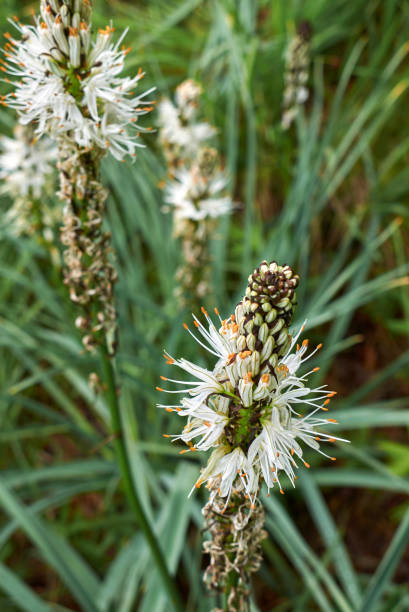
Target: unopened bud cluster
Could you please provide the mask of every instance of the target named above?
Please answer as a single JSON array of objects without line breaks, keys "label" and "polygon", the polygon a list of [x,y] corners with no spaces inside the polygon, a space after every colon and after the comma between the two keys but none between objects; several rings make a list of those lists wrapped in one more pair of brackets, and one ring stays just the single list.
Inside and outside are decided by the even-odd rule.
[{"label": "unopened bud cluster", "polygon": [[187,80],[176,89],[175,104],[166,98],[160,105],[161,141],[167,162],[170,179],[165,188],[165,201],[173,212],[174,226],[174,235],[181,241],[183,257],[182,263],[176,273],[177,286],[176,295],[184,306],[194,307],[199,299],[211,294],[209,243],[217,227],[216,218],[228,213],[232,210],[232,201],[230,196],[226,194],[228,179],[221,166],[219,153],[205,143],[216,133],[209,124],[197,120],[201,87],[193,81]]},{"label": "unopened bud cluster", "polygon": [[307,21],[300,24],[297,34],[291,40],[286,51],[285,58],[286,63],[285,68],[285,79],[283,103],[282,125],[283,129],[288,129],[291,125],[298,113],[300,107],[305,103],[308,98],[309,94],[307,83],[309,75],[311,26]]}]

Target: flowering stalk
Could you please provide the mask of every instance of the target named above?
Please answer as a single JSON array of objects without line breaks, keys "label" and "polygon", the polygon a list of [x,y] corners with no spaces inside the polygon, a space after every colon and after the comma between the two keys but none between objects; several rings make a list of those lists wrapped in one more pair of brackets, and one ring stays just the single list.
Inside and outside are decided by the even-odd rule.
[{"label": "flowering stalk", "polygon": [[60,173],[60,197],[65,202],[62,241],[65,247],[65,282],[69,286],[71,300],[82,307],[82,315],[76,320],[84,335],[83,342],[87,351],[99,348],[116,451],[125,489],[147,541],[175,610],[183,610],[177,589],[169,575],[161,550],[144,512],[134,485],[122,428],[114,366],[111,360],[115,353],[116,319],[113,291],[117,273],[110,261],[111,252],[110,235],[103,228],[107,194],[100,182],[99,172],[101,159],[108,151],[121,161],[126,154],[134,157],[136,147],[141,146],[137,139],[137,117],[151,110],[144,100],[149,91],[135,97],[133,90],[143,76],[141,69],[134,78],[120,77],[128,50],[121,46],[123,35],[116,44],[112,42],[114,30],[110,25],[99,31],[95,41],[91,37],[91,0],[40,0],[41,18],[35,19],[35,26],[25,26],[16,21],[16,26],[23,36],[19,43],[8,34],[5,52],[7,70],[19,79],[14,92],[1,101],[19,111],[21,124],[35,122],[37,135],[47,134],[58,141],[58,166]]},{"label": "flowering stalk", "polygon": [[[195,378],[192,382],[161,378],[183,386],[181,390],[168,389],[168,393],[183,393],[183,398],[176,404],[159,406],[189,419],[181,434],[168,437],[185,442],[188,448],[181,453],[214,449],[191,492],[206,482],[211,496],[204,510],[206,528],[210,530],[212,538],[205,546],[205,551],[210,553],[210,564],[205,576],[209,585],[226,593],[226,610],[247,610],[248,584],[250,574],[258,569],[261,557],[260,543],[264,537],[262,513],[258,499],[261,483],[265,483],[269,490],[277,486],[284,495],[283,474],[294,487],[299,462],[310,468],[304,457],[300,441],[324,456],[336,460],[321,450],[320,443],[342,440],[321,431],[321,427],[337,421],[316,416],[319,411],[327,411],[331,398],[336,394],[322,386],[315,388],[307,386],[308,376],[320,368],[315,368],[305,374],[297,374],[299,368],[319,350],[320,345],[307,355],[308,340],[298,343],[303,327],[293,336],[289,330],[296,298],[295,291],[299,280],[290,267],[264,261],[250,276],[245,295],[229,318],[220,321],[220,329],[216,328],[206,311],[202,309],[208,329],[194,316],[198,337],[185,325],[190,334],[218,360],[211,371],[183,359],[175,359],[165,352],[166,362],[181,369]],[[305,408],[313,410],[304,413]]]},{"label": "flowering stalk", "polygon": [[173,212],[174,235],[181,243],[183,257],[182,262],[176,272],[177,288],[175,292],[180,303],[184,306],[194,309],[211,291],[209,242],[217,227],[216,218],[230,212],[233,206],[231,198],[226,193],[228,179],[221,167],[219,153],[205,143],[215,134],[215,129],[205,122],[198,122],[197,117],[201,87],[193,81],[189,80],[182,83],[176,90],[176,106],[168,99],[163,100],[160,105],[161,141],[167,162],[170,179],[166,186],[164,199]]},{"label": "flowering stalk", "polygon": [[285,54],[285,84],[283,102],[282,127],[285,131],[290,127],[298,113],[300,107],[305,103],[309,96],[309,92],[306,86],[309,75],[311,26],[308,22],[303,22],[299,25],[297,33],[291,40]]}]

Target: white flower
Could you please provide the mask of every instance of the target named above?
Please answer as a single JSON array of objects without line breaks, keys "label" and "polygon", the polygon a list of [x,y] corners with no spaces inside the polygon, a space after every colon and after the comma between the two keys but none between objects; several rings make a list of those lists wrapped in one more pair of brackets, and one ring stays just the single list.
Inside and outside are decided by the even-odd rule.
[{"label": "white flower", "polygon": [[95,43],[91,42],[90,25],[80,20],[78,14],[73,15],[68,37],[59,14],[54,14],[51,6],[47,4],[47,10],[42,10],[44,21],[37,20],[34,26],[21,25],[18,21],[14,24],[23,37],[19,42],[8,35],[6,49],[7,71],[16,78],[15,91],[4,98],[3,103],[18,111],[21,124],[36,123],[36,135],[48,134],[56,138],[65,134],[74,140],[79,147],[88,148],[96,146],[103,150],[110,150],[115,157],[122,160],[126,154],[134,157],[136,147],[141,146],[137,139],[137,132],[143,130],[136,122],[139,116],[149,112],[151,102],[144,100],[152,89],[136,97],[133,92],[145,74],[140,70],[134,78],[120,77],[128,50],[121,47],[125,32],[116,43],[111,42],[114,30],[111,26],[99,31]]},{"label": "white flower", "polygon": [[[181,435],[167,436],[186,442],[190,448],[183,452],[214,449],[208,463],[196,483],[196,487],[210,480],[218,479],[219,494],[228,500],[234,488],[242,487],[253,501],[258,494],[261,478],[271,489],[277,484],[282,493],[283,489],[280,479],[284,473],[294,486],[296,476],[295,472],[301,461],[307,468],[300,442],[328,457],[320,448],[320,442],[334,442],[343,440],[322,432],[321,428],[337,421],[316,416],[319,411],[325,411],[335,392],[328,391],[325,386],[313,388],[307,385],[307,377],[319,368],[302,375],[298,374],[299,369],[320,347],[307,354],[308,341],[304,340],[300,346],[297,341],[304,327],[292,338],[287,351],[273,368],[270,358],[271,350],[264,359],[260,356],[271,338],[260,324],[258,337],[264,339],[264,346],[258,350],[243,350],[243,336],[241,332],[247,320],[240,302],[231,318],[222,321],[219,331],[203,308],[208,325],[206,329],[194,316],[194,323],[200,335],[196,335],[186,326],[190,334],[217,359],[213,373],[183,359],[175,360],[165,352],[166,363],[179,367],[197,380],[191,382],[162,378],[183,386],[181,390],[171,389],[167,392],[186,394],[178,406],[159,405],[189,419]],[[312,412],[301,413],[304,408]]]},{"label": "white flower", "polygon": [[161,130],[161,139],[164,147],[172,149],[172,154],[185,161],[194,159],[203,144],[215,136],[216,130],[209,123],[197,121],[198,102],[202,91],[201,86],[190,79],[185,81],[177,87],[175,97],[175,105],[167,98],[163,99],[158,107],[159,113],[159,123]]},{"label": "white flower", "polygon": [[201,171],[200,164],[193,164],[190,168],[184,168],[180,171],[176,171],[174,180],[168,183],[165,192],[165,202],[173,207],[176,218],[198,221],[208,218],[215,218],[231,212],[233,208],[233,202],[230,196],[222,195],[228,182],[225,173],[218,169],[213,173],[209,175]]},{"label": "white flower", "polygon": [[9,138],[4,136],[0,137],[0,179],[4,180],[7,190],[11,192],[13,196],[31,197],[35,199],[40,199],[45,184],[53,172],[57,153],[55,144],[49,138],[45,137],[40,140],[32,137],[32,131],[19,125],[15,131],[15,138]]}]

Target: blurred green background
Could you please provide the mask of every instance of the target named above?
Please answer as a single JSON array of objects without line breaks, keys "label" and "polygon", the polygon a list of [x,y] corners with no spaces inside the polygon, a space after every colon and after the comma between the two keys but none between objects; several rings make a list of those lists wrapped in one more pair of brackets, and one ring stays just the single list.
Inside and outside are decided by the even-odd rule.
[{"label": "blurred green background", "polygon": [[[220,223],[211,245],[213,285],[219,310],[227,316],[243,292],[248,274],[264,258],[292,265],[301,276],[296,322],[307,319],[311,340],[324,343],[314,384],[326,384],[340,392],[329,416],[340,420],[338,430],[353,442],[335,449],[336,465],[306,453],[312,469],[300,471],[296,489],[265,499],[269,537],[264,546],[265,563],[253,583],[252,611],[403,612],[409,609],[409,451],[408,440],[409,304],[408,265],[409,193],[409,2],[405,0],[153,0],[126,2],[97,0],[95,26],[113,19],[118,33],[129,26],[127,69],[131,75],[142,65],[147,74],[142,87],[157,86],[157,101],[189,76],[203,84],[203,115],[218,128],[218,143],[240,210]],[[60,278],[59,254],[36,236],[16,238],[4,214],[12,202],[5,196],[1,197],[0,290],[0,441],[0,610],[7,611],[161,612],[169,607],[142,536],[122,490],[109,435],[109,416],[104,400],[90,389],[87,376],[98,369],[98,360],[81,352],[81,339],[73,324],[76,314]],[[133,476],[189,611],[209,612],[218,603],[202,586],[201,529],[204,492],[186,499],[204,457],[182,458],[161,434],[179,431],[183,422],[156,408],[158,376],[166,373],[161,350],[207,363],[205,353],[183,332],[182,323],[189,314],[181,311],[172,294],[180,249],[171,238],[171,219],[162,213],[162,193],[158,185],[167,176],[156,133],[143,136],[146,144],[134,164],[103,160],[103,181],[110,191],[109,222],[117,254],[120,339],[118,369],[122,386],[121,403]],[[290,131],[280,128],[285,47],[302,19],[310,21],[313,31],[309,102]],[[3,0],[0,7],[2,32],[12,29],[6,18],[16,13],[26,23],[39,3]],[[0,107],[1,132],[10,136],[15,120],[14,113]],[[158,125],[156,112],[145,119],[145,125]]]}]

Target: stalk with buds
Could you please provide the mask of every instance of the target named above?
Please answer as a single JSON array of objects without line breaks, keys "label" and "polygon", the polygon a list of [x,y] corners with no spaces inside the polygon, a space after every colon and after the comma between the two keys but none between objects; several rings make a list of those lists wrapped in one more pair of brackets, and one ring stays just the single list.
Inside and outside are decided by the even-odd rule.
[{"label": "stalk with buds", "polygon": [[212,450],[207,465],[202,471],[192,491],[205,483],[209,491],[209,500],[204,508],[205,526],[212,536],[203,549],[210,555],[210,563],[205,575],[207,585],[225,593],[225,610],[245,612],[248,608],[250,574],[258,570],[261,560],[261,542],[265,536],[263,510],[259,497],[261,483],[265,483],[268,490],[276,488],[284,495],[284,475],[294,487],[299,462],[310,468],[303,456],[301,442],[332,460],[336,459],[322,451],[320,443],[342,440],[324,432],[320,428],[337,421],[317,416],[318,412],[327,410],[334,393],[323,386],[315,388],[307,386],[307,377],[320,368],[314,368],[307,373],[297,374],[299,368],[319,350],[320,346],[308,354],[308,340],[298,342],[304,326],[294,335],[290,330],[299,279],[290,267],[264,261],[250,276],[245,295],[229,318],[221,319],[215,308],[221,324],[218,330],[206,311],[202,309],[207,322],[207,328],[194,316],[194,324],[198,337],[185,325],[190,334],[217,359],[212,371],[183,359],[175,359],[165,352],[166,363],[189,373],[196,380],[186,383],[173,379],[161,378],[182,385],[182,390],[167,389],[172,393],[182,393],[184,397],[176,404],[159,406],[188,419],[182,434],[167,437],[182,441],[189,447],[181,453]]}]

